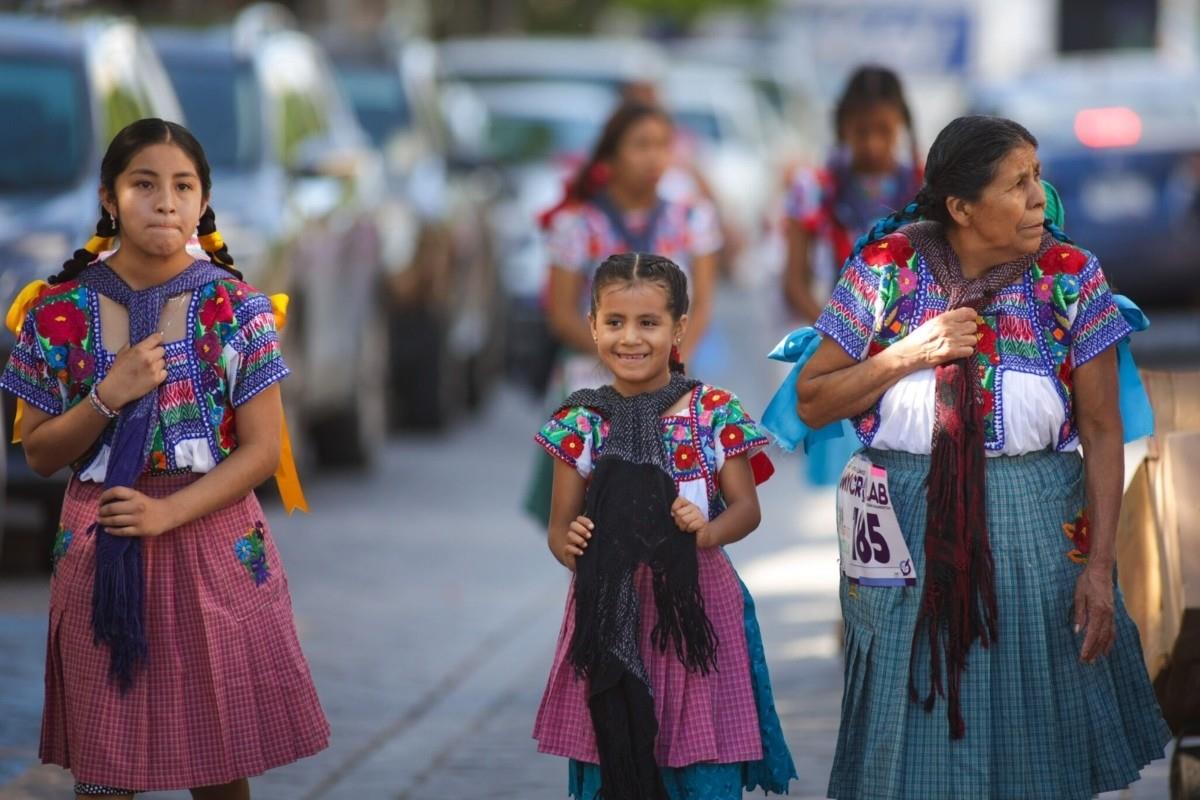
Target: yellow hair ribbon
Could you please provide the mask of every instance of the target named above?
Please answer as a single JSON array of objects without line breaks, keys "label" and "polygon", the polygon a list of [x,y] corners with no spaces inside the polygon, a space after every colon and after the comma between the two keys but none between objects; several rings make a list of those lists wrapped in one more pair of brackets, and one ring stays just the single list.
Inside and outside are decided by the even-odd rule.
[{"label": "yellow hair ribbon", "polygon": [[13,430],[11,442],[14,444],[18,444],[22,441],[20,432],[21,424],[25,407],[25,403],[21,398],[17,398],[13,426]]},{"label": "yellow hair ribbon", "polygon": [[290,298],[287,294],[283,293],[270,295],[270,300],[277,330],[283,330],[287,321],[287,315]]},{"label": "yellow hair ribbon", "polygon": [[93,235],[84,246],[84,249],[94,255],[98,255],[102,252],[111,249],[116,237],[104,237],[97,235]]},{"label": "yellow hair ribbon", "polygon": [[274,475],[283,505],[289,516],[297,509],[308,513],[309,507],[301,484],[296,466],[286,418],[281,419],[280,460]]},{"label": "yellow hair ribbon", "polygon": [[225,244],[219,231],[215,230],[212,233],[197,237],[202,248],[211,255],[225,247]]},{"label": "yellow hair ribbon", "polygon": [[6,326],[15,336],[20,334],[25,318],[30,311],[51,287],[47,282],[39,279],[29,283],[19,292],[8,310],[5,321]]}]

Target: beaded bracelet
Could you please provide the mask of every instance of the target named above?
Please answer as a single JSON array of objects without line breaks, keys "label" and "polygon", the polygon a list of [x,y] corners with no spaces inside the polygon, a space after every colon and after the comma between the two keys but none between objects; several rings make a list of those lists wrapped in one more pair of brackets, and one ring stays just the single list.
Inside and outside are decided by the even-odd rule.
[{"label": "beaded bracelet", "polygon": [[100,398],[98,394],[98,387],[94,385],[91,390],[88,396],[91,405],[95,411],[107,419],[111,420],[115,419],[119,416],[119,412],[108,407]]}]

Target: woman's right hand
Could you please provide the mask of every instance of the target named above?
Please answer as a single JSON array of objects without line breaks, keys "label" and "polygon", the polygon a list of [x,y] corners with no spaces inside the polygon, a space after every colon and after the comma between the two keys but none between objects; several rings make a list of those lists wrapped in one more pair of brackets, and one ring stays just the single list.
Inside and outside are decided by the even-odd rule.
[{"label": "woman's right hand", "polygon": [[580,514],[568,526],[566,536],[561,552],[558,553],[559,559],[568,569],[575,571],[577,558],[583,555],[593,534],[594,524],[590,519]]},{"label": "woman's right hand", "polygon": [[155,332],[137,344],[124,347],[119,351],[111,368],[97,388],[101,401],[110,408],[117,410],[149,393],[163,383],[167,379],[163,333]]},{"label": "woman's right hand", "polygon": [[973,308],[963,307],[939,315],[928,320],[911,333],[893,345],[889,350],[898,350],[917,370],[932,367],[972,355],[978,342],[979,316]]}]

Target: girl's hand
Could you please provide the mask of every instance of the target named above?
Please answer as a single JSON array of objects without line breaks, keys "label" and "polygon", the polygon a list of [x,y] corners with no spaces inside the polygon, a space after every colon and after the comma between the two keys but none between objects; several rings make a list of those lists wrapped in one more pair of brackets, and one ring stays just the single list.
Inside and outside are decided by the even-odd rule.
[{"label": "girl's hand", "polygon": [[583,555],[593,534],[594,524],[590,519],[580,514],[568,525],[566,537],[559,559],[568,569],[575,571],[577,558]]},{"label": "girl's hand", "polygon": [[100,499],[99,523],[111,534],[126,537],[156,537],[176,527],[172,520],[170,507],[167,501],[149,497],[128,487],[115,487],[104,492]]},{"label": "girl's hand", "polygon": [[117,410],[149,393],[163,383],[167,377],[165,365],[165,351],[162,333],[155,332],[136,345],[123,347],[117,355],[110,371],[97,388],[101,400],[111,409]]},{"label": "girl's hand", "polygon": [[708,546],[706,537],[709,521],[706,516],[697,505],[680,496],[673,502],[671,510],[672,518],[681,531],[694,534],[697,541],[697,546],[703,548]]},{"label": "girl's hand", "polygon": [[1087,630],[1081,648],[1080,657],[1083,662],[1090,664],[1111,653],[1115,640],[1113,577],[1111,566],[1105,568],[1098,562],[1086,567],[1076,582],[1074,622],[1076,632]]},{"label": "girl's hand", "polygon": [[925,322],[910,334],[894,344],[891,348],[900,348],[899,352],[915,363],[917,369],[932,367],[972,355],[978,342],[978,330],[980,318],[974,308],[962,307],[939,315]]}]

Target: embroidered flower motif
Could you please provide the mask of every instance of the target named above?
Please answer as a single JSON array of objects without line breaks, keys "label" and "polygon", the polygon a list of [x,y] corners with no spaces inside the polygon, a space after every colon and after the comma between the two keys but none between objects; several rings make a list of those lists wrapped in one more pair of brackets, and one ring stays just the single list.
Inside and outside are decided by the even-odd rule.
[{"label": "embroidered flower motif", "polygon": [[554,420],[561,421],[567,418],[571,412],[571,407],[565,407],[558,410],[552,417]]},{"label": "embroidered flower motif", "polygon": [[980,400],[982,408],[982,416],[985,418],[993,414],[995,407],[995,392],[986,389],[981,392],[981,396]]},{"label": "embroidered flower motif", "polygon": [[95,358],[89,353],[79,348],[73,347],[69,349],[67,358],[70,376],[75,382],[82,382],[92,377],[95,373]]},{"label": "embroidered flower motif", "polygon": [[222,450],[226,452],[231,452],[237,446],[236,425],[236,417],[232,409],[223,404],[223,415],[218,430],[219,444]]},{"label": "embroidered flower motif", "polygon": [[582,414],[577,417],[575,424],[580,433],[587,434],[592,431],[592,425],[587,416]]},{"label": "embroidered flower motif", "polygon": [[675,441],[682,441],[688,438],[688,429],[686,425],[678,424],[672,426],[670,434],[671,438]]},{"label": "embroidered flower motif", "polygon": [[997,348],[997,336],[995,331],[986,321],[978,327],[978,333],[980,337],[977,344],[977,349],[979,354],[992,364],[998,364],[1000,360]]},{"label": "embroidered flower motif", "polygon": [[206,329],[210,329],[219,324],[232,322],[234,318],[233,306],[226,289],[220,284],[216,284],[212,298],[208,298],[201,307],[199,314],[200,322]]},{"label": "embroidered flower motif", "polygon": [[912,270],[905,267],[898,270],[898,283],[902,294],[908,295],[915,291],[917,287],[917,274]]},{"label": "embroidered flower motif", "polygon": [[691,445],[684,444],[675,449],[674,462],[676,469],[682,472],[689,472],[697,467],[698,457],[696,451]]},{"label": "embroidered flower motif", "polygon": [[35,317],[39,334],[53,345],[81,344],[87,335],[87,320],[84,314],[72,301],[60,301],[48,304],[39,310]]},{"label": "embroidered flower motif", "polygon": [[1062,244],[1058,244],[1050,248],[1037,263],[1044,275],[1053,275],[1061,273],[1077,274],[1087,262],[1088,254],[1078,248]]},{"label": "embroidered flower motif", "polygon": [[710,411],[729,402],[731,398],[728,392],[718,389],[713,389],[703,395],[701,399],[701,404],[703,408]]},{"label": "embroidered flower motif", "polygon": [[893,233],[864,248],[861,255],[865,264],[872,266],[880,266],[890,263],[901,265],[907,265],[915,253],[907,237],[898,233]]},{"label": "embroidered flower motif", "polygon": [[266,560],[264,529],[263,522],[257,522],[254,528],[243,537],[234,542],[234,552],[239,562],[244,566],[254,579],[256,585],[261,585],[268,580],[270,573]]},{"label": "embroidered flower motif", "polygon": [[573,458],[577,458],[582,455],[584,447],[583,439],[575,433],[571,433],[563,439],[560,445],[565,452]]},{"label": "embroidered flower motif", "polygon": [[222,348],[219,336],[214,331],[210,331],[197,340],[195,346],[197,354],[204,362],[211,364],[215,364],[221,356]]},{"label": "embroidered flower motif", "polygon": [[1034,285],[1034,290],[1036,298],[1040,301],[1048,303],[1052,299],[1055,280],[1053,276],[1046,275],[1036,281]]},{"label": "embroidered flower motif", "polygon": [[1075,547],[1066,554],[1069,559],[1078,564],[1087,564],[1090,548],[1090,522],[1085,508],[1079,514],[1074,521],[1063,523],[1062,528],[1065,535],[1074,543]]},{"label": "embroidered flower motif", "polygon": [[66,554],[69,548],[73,538],[73,533],[61,525],[58,528],[54,541],[51,555],[52,561],[52,574],[56,573],[58,563]]},{"label": "embroidered flower motif", "polygon": [[56,370],[66,370],[68,363],[68,348],[61,346],[50,347],[46,352],[47,363],[50,367]]},{"label": "embroidered flower motif", "polygon": [[159,450],[155,450],[151,452],[150,462],[151,460],[151,469],[159,471],[167,471],[169,467],[165,452]]},{"label": "embroidered flower motif", "polygon": [[728,448],[737,446],[745,441],[745,432],[741,426],[735,424],[725,425],[720,434],[720,439],[724,447]]}]

